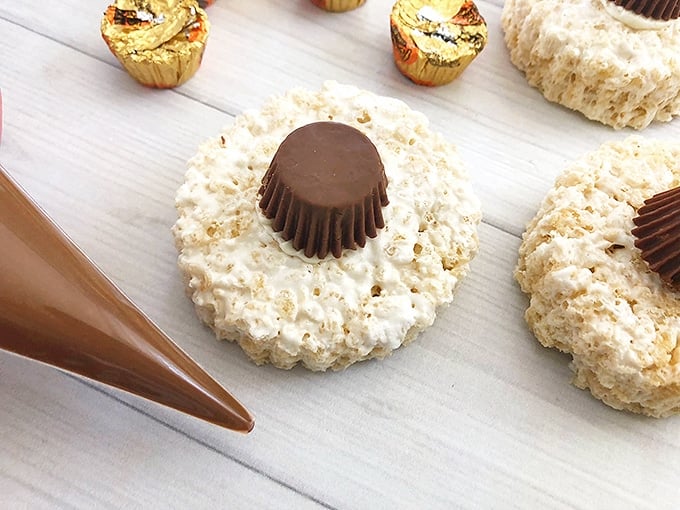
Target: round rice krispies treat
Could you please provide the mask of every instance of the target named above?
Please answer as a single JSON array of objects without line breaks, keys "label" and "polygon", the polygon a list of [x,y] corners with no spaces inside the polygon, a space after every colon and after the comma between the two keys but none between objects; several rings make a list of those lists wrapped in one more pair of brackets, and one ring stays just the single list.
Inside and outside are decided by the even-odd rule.
[{"label": "round rice krispies treat", "polygon": [[[311,370],[340,369],[365,358],[383,358],[433,323],[438,306],[452,302],[454,290],[466,273],[478,246],[477,227],[482,215],[455,147],[429,128],[425,116],[408,108],[403,102],[328,81],[319,92],[296,89],[268,101],[260,111],[241,114],[221,135],[204,143],[189,164],[185,182],[178,191],[176,201],[179,217],[173,229],[179,254],[179,265],[199,316],[220,338],[236,341],[257,364],[270,363],[282,368],[292,368],[298,361]],[[376,146],[387,176],[389,204],[382,209],[385,225],[374,239],[368,239],[364,248],[344,251],[340,258],[308,259],[275,233],[258,208],[258,189],[279,144],[296,128],[317,121],[333,121],[347,124],[363,132]]]},{"label": "round rice krispies treat", "polygon": [[[628,126],[638,129],[644,128],[653,121],[669,121],[680,112],[680,19],[665,22],[649,21],[606,0],[506,0],[502,14],[502,24],[512,63],[525,73],[528,83],[537,88],[548,100],[581,112],[587,117],[618,129]],[[640,24],[653,27],[644,29],[631,28]],[[614,17],[610,13],[615,9],[620,11]]]},{"label": "round rice krispies treat", "polygon": [[546,347],[553,347],[571,354],[575,386],[589,388],[592,394],[610,406],[656,417],[663,417],[680,412],[680,294],[662,282],[658,274],[651,271],[634,245],[633,220],[645,200],[660,192],[680,185],[680,144],[632,137],[622,142],[605,144],[563,172],[543,201],[536,216],[528,225],[521,244],[515,276],[523,291],[531,296],[526,319],[538,340]]}]

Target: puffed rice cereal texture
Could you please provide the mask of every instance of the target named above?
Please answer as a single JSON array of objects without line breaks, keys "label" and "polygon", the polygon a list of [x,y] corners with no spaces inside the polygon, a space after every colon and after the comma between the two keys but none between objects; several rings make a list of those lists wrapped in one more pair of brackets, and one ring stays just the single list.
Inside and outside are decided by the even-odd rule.
[{"label": "puffed rice cereal texture", "polygon": [[506,0],[502,13],[502,24],[512,63],[524,73],[529,84],[539,90],[547,99],[582,113],[588,118],[619,129],[628,126],[641,130],[655,120],[665,122],[680,114],[680,19],[662,23],[663,28],[651,29],[635,29],[615,18],[606,11],[600,0]]},{"label": "puffed rice cereal texture", "polygon": [[[469,269],[469,263],[478,249],[477,226],[481,219],[481,210],[455,147],[429,128],[426,117],[410,109],[404,102],[328,81],[319,92],[297,89],[268,101],[260,110],[242,114],[218,136],[205,142],[190,162],[184,184],[177,190],[176,203],[179,217],[173,229],[179,256],[179,265],[199,317],[213,329],[218,338],[236,341],[257,364],[269,363],[288,370],[299,362],[311,370],[341,369],[360,360],[384,357],[433,323],[437,308],[452,301],[454,291]],[[383,210],[385,227],[361,249],[344,251],[342,258],[304,259],[276,235],[258,211],[258,188],[278,145],[293,130],[308,123],[328,120],[346,123],[367,135],[377,148],[386,170],[390,203]]]},{"label": "puffed rice cereal texture", "polygon": [[622,142],[608,143],[575,163],[559,176],[524,233],[515,274],[522,290],[531,297],[525,318],[540,344],[571,354],[575,386],[590,390],[593,395],[612,407],[656,417],[664,417],[680,412],[680,294],[663,284],[658,275],[649,269],[634,244],[635,239],[631,233],[636,212],[646,199],[660,192],[680,185],[680,144],[631,137]]}]

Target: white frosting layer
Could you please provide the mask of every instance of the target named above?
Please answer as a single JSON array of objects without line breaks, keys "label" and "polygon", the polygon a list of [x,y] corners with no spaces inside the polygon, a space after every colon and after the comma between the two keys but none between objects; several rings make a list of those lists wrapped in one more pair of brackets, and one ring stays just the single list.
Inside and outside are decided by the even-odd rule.
[{"label": "white frosting layer", "polygon": [[[329,82],[318,93],[298,89],[268,101],[260,111],[243,114],[220,137],[207,141],[190,162],[185,181],[176,195],[179,218],[173,230],[180,253],[179,264],[185,275],[189,291],[200,316],[222,338],[237,340],[252,359],[290,369],[299,360],[312,369],[339,368],[368,357],[383,357],[433,323],[437,306],[449,303],[478,246],[476,227],[481,218],[479,201],[474,196],[454,146],[428,128],[426,118],[399,101]],[[382,210],[386,226],[362,250],[346,251],[340,259],[328,258],[316,263],[307,262],[283,249],[265,223],[257,219],[257,194],[261,180],[280,142],[295,128],[323,119],[346,123],[365,133],[377,148],[387,173],[389,205]]]},{"label": "white frosting layer", "polygon": [[658,30],[663,28],[668,25],[672,21],[657,20],[640,15],[637,14],[616,4],[610,0],[600,0],[607,13],[615,19],[633,29],[640,30]]}]

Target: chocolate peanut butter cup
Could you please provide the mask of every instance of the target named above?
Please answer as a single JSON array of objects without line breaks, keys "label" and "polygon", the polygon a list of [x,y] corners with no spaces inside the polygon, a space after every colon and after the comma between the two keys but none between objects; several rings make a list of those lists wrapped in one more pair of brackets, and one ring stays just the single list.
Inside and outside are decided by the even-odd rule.
[{"label": "chocolate peanut butter cup", "polygon": [[101,31],[103,39],[124,68],[133,78],[143,85],[155,88],[172,88],[183,84],[195,74],[200,66],[207,41],[210,26],[205,11],[200,8],[197,0],[116,0],[106,11],[101,23]]},{"label": "chocolate peanut butter cup", "polygon": [[608,0],[615,4],[635,13],[652,19],[668,21],[680,17],[680,0]]},{"label": "chocolate peanut butter cup", "polygon": [[431,86],[443,85],[452,81],[460,75],[485,47],[488,37],[486,22],[472,1],[458,0],[397,0],[392,9],[390,16],[390,28],[395,65],[401,73],[417,84]]},{"label": "chocolate peanut butter cup", "polygon": [[635,246],[641,250],[643,258],[652,270],[658,273],[663,281],[680,290],[680,186],[673,189],[660,193],[645,201],[645,205],[638,210],[638,215],[632,220],[636,226],[631,233],[636,237]]},{"label": "chocolate peanut butter cup", "polygon": [[324,258],[330,253],[337,258],[341,257],[343,249],[354,249],[365,246],[367,237],[373,238],[384,224],[381,208],[389,203],[386,192],[387,180],[383,165],[377,150],[369,138],[353,127],[337,122],[316,122],[299,128],[288,135],[279,147],[262,181],[259,205],[266,217],[272,220],[272,228],[281,234],[284,240],[292,240],[293,248],[303,251],[305,256]]}]

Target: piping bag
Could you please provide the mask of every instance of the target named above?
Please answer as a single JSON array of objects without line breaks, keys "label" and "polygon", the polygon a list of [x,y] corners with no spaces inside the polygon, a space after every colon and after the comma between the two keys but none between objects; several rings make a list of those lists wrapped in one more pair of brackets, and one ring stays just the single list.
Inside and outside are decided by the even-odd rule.
[{"label": "piping bag", "polygon": [[43,212],[0,166],[0,348],[59,368],[156,402],[228,429],[246,433],[253,429],[254,419],[240,403],[186,354],[125,296]]}]

